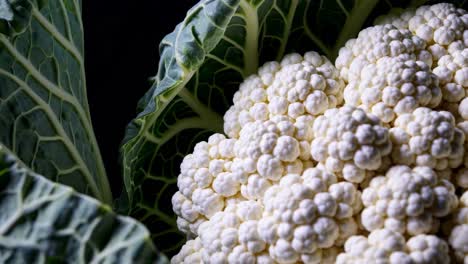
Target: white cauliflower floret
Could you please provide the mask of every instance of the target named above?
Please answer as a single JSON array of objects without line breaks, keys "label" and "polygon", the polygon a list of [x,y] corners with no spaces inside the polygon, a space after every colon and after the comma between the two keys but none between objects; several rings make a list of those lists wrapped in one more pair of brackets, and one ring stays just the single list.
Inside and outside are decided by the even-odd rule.
[{"label": "white cauliflower floret", "polygon": [[391,14],[378,19],[377,24],[392,24],[400,29],[408,29],[415,35],[424,40],[427,44],[426,50],[432,54],[433,60],[432,68],[434,72],[439,78],[443,96],[442,108],[451,112],[456,116],[456,112],[457,106],[467,93],[468,85],[468,13],[464,10],[448,3],[442,3],[430,6],[422,6],[416,9],[409,9],[404,11],[400,14]]},{"label": "white cauliflower floret", "polygon": [[198,264],[202,263],[202,245],[199,237],[195,238],[197,239],[187,241],[182,247],[178,254],[172,257],[171,262],[171,264]]},{"label": "white cauliflower floret", "polygon": [[248,177],[247,183],[242,185],[241,188],[241,192],[242,196],[248,199],[254,200],[256,199],[260,199],[268,188],[272,186],[272,181],[265,177],[261,176],[258,174],[253,174]]},{"label": "white cauliflower floret", "polygon": [[327,263],[324,253],[324,249],[332,248],[342,244],[350,236],[357,233],[357,225],[353,217],[357,213],[353,208],[359,208],[360,201],[358,192],[353,184],[345,182],[337,182],[336,176],[318,168],[309,168],[302,175],[292,174],[283,177],[279,183],[267,190],[263,199],[265,210],[264,215],[258,223],[259,236],[270,245],[269,252],[273,259],[280,263],[295,263],[299,262],[310,263]]},{"label": "white cauliflower floret", "polygon": [[432,70],[438,77],[443,95],[443,101],[439,108],[451,112],[458,121],[468,120],[468,99],[466,98],[468,94],[468,48],[459,41],[451,44],[449,47],[448,54],[441,57],[437,63],[437,67]]},{"label": "white cauliflower floret", "polygon": [[345,244],[345,252],[340,254],[337,258],[336,263],[341,264],[381,263],[402,264],[414,264],[418,263],[423,264],[437,264],[450,263],[449,252],[447,243],[443,240],[433,235],[419,235],[412,237],[406,242],[404,236],[388,229],[378,229],[371,232],[368,237],[362,236],[354,236],[349,238]]},{"label": "white cauliflower floret", "polygon": [[466,97],[457,104],[451,104],[453,105],[457,106],[456,107],[449,109],[446,110],[449,111],[452,113],[455,113],[454,117],[460,117],[457,119],[461,119],[465,121],[468,121],[468,97]]},{"label": "white cauliflower floret", "polygon": [[304,169],[311,167],[314,163],[310,160],[310,141],[304,139],[310,137],[312,124],[311,120],[305,117],[294,120],[286,116],[277,116],[270,121],[256,121],[245,125],[239,134],[239,139],[226,139],[223,135],[217,134],[211,136],[208,142],[201,142],[196,145],[193,154],[186,155],[181,166],[181,172],[178,178],[179,191],[174,195],[172,200],[174,212],[179,216],[177,221],[179,229],[190,236],[198,235],[197,227],[216,213],[223,210],[229,198],[240,196],[239,199],[260,199],[269,187],[283,176],[290,173],[302,173]]},{"label": "white cauliflower floret", "polygon": [[245,173],[239,170],[234,171],[230,168],[235,156],[234,151],[235,139],[226,139],[222,134],[214,134],[209,138],[207,142],[201,142],[196,145],[192,154],[187,155],[182,162],[180,175],[178,176],[177,183],[179,190],[172,198],[173,209],[178,217],[177,222],[179,229],[190,236],[196,235],[198,226],[217,212],[222,210],[225,206],[225,198],[236,195],[240,190],[240,183],[246,177]]},{"label": "white cauliflower floret", "polygon": [[359,80],[361,71],[366,65],[376,63],[378,59],[385,57],[396,57],[405,54],[411,59],[425,62],[431,66],[432,64],[432,56],[429,52],[425,50],[426,46],[425,41],[418,37],[413,35],[409,30],[399,29],[392,25],[380,25],[367,28],[361,31],[356,39],[348,40],[344,47],[340,49],[339,54],[335,62],[336,67],[340,72],[341,77],[347,82]]},{"label": "white cauliflower floret", "polygon": [[239,162],[235,162],[236,169],[244,171],[249,174],[246,183],[241,185],[241,192],[243,196],[249,199],[258,199],[262,197],[266,189],[283,176],[290,173],[295,173],[300,174],[305,169],[313,165],[310,160],[310,144],[308,140],[301,139],[303,134],[310,134],[311,127],[312,122],[298,123],[301,119],[295,123],[291,122],[291,119],[285,116],[277,116],[278,118],[268,121],[255,121],[244,126],[234,147],[234,152]]},{"label": "white cauliflower floret", "polygon": [[450,263],[449,252],[449,247],[446,242],[442,239],[434,235],[428,235],[422,234],[410,238],[406,243],[407,249],[411,258],[414,263],[433,263],[435,264]]},{"label": "white cauliflower floret", "polygon": [[314,116],[322,113],[327,109],[335,107],[342,103],[342,92],[345,84],[339,77],[339,73],[332,63],[325,57],[315,52],[308,52],[303,56],[294,53],[285,56],[281,62],[268,62],[260,68],[257,75],[252,75],[241,84],[233,99],[233,105],[226,113],[224,117],[224,129],[227,135],[233,138],[237,138],[242,127],[251,122],[268,120],[277,115],[286,115],[294,120],[306,115]]},{"label": "white cauliflower floret", "polygon": [[466,32],[468,28],[468,14],[464,9],[458,8],[452,4],[448,3],[441,3],[439,4],[422,6],[416,9],[409,9],[405,10],[400,14],[391,14],[387,16],[380,17],[376,22],[378,24],[392,24],[400,29],[409,29],[414,34],[428,43],[427,51],[430,51],[436,61],[447,53],[448,46],[452,43],[459,41],[468,46],[468,35]]},{"label": "white cauliflower floret", "polygon": [[376,116],[367,114],[364,110],[349,106],[344,106],[337,109],[329,109],[323,115],[318,117],[314,122],[313,127],[314,138],[311,144],[311,154],[313,159],[323,164],[328,170],[333,172],[350,182],[357,183],[363,182],[367,178],[369,173],[379,169],[385,156],[391,153],[391,143],[388,135],[388,129],[384,127]]},{"label": "white cauliflower floret", "polygon": [[455,178],[452,178],[453,183],[458,187],[460,187],[463,189],[467,189],[468,187],[468,155],[466,152],[467,149],[468,151],[468,121],[464,121],[459,123],[458,122],[457,126],[463,133],[465,135],[465,139],[463,147],[465,148],[465,153],[462,166],[452,172],[454,177]]},{"label": "white cauliflower floret", "polygon": [[363,108],[366,112],[371,113],[377,116],[385,123],[390,123],[399,115],[406,113],[410,113],[420,106],[427,106],[433,108],[440,104],[442,97],[441,91],[438,85],[437,77],[432,73],[430,68],[423,61],[416,61],[408,58],[410,56],[386,57],[380,59],[375,63],[365,66],[362,70],[358,81],[352,81],[345,87],[344,94],[345,103],[354,106]]},{"label": "white cauliflower floret", "polygon": [[457,127],[453,115],[446,111],[437,111],[427,108],[422,107],[417,109],[412,113],[404,114],[400,116],[395,120],[394,125],[390,130],[390,137],[393,144],[392,159],[394,164],[399,164],[423,166],[428,166],[440,170],[457,167],[463,162],[465,134]]},{"label": "white cauliflower floret", "polygon": [[449,244],[454,249],[455,255],[460,261],[464,263],[468,263],[468,191],[465,191],[463,195],[460,197],[460,201],[458,210],[453,214],[453,222],[450,223],[453,228],[450,235],[449,240]]},{"label": "white cauliflower floret", "polygon": [[[465,98],[468,93],[468,49],[460,42],[450,44],[447,54],[439,58],[437,64],[433,70],[434,74],[438,77],[442,91],[443,97],[445,104],[454,104],[459,105],[461,101]],[[467,112],[465,107],[461,106],[458,113],[463,117],[467,117]]]},{"label": "white cauliflower floret", "polygon": [[455,175],[455,179],[453,179],[453,184],[463,189],[468,189],[468,168],[465,167],[465,164],[464,166],[456,171],[454,177]]},{"label": "white cauliflower floret", "polygon": [[440,179],[436,172],[428,167],[416,167],[412,169],[406,166],[394,166],[388,170],[385,176],[374,177],[371,181],[369,186],[363,192],[361,197],[364,208],[361,215],[361,220],[362,224],[367,230],[372,231],[377,229],[386,228],[399,233],[413,235],[437,232],[439,225],[439,218],[446,216],[452,212],[457,206],[458,200],[454,190],[454,186],[448,181],[444,179]]},{"label": "white cauliflower floret", "polygon": [[236,204],[228,205],[224,211],[216,213],[210,220],[200,225],[199,231],[201,244],[203,248],[202,253],[202,258],[204,263],[237,263],[241,264],[270,263],[274,263],[268,253],[266,243],[260,239],[257,229],[258,221],[262,216],[263,209],[260,203],[253,201],[244,201]]}]

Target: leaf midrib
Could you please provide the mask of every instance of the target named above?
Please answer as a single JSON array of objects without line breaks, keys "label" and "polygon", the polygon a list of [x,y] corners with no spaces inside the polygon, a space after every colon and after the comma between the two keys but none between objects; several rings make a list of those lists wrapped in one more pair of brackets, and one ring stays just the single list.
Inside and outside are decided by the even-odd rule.
[{"label": "leaf midrib", "polygon": [[100,198],[101,200],[104,199],[95,182],[89,169],[84,162],[75,145],[71,141],[67,134],[63,129],[59,120],[55,113],[45,101],[35,93],[29,85],[14,75],[0,68],[0,74],[10,79],[19,85],[19,88],[26,92],[41,108],[46,114],[50,121],[54,127],[58,135],[62,138],[62,142],[68,150],[81,169],[80,169],[87,180],[94,196]]},{"label": "leaf midrib", "polygon": [[[259,64],[258,52],[259,32],[259,25],[257,9],[250,4],[245,0],[240,0],[240,7],[244,14],[244,18],[246,22],[246,42],[244,51],[244,76],[248,76],[255,73],[257,71]],[[250,63],[245,63],[247,61]]]},{"label": "leaf midrib", "polygon": [[[98,171],[97,179],[99,180],[99,186],[103,189],[97,192],[99,199],[108,204],[112,204],[112,195],[100,152],[96,139],[94,135],[89,112],[85,110],[75,97],[71,95],[50,81],[39,72],[31,62],[22,55],[4,35],[0,34],[0,41],[11,55],[30,73],[32,77],[36,80],[45,88],[50,92],[62,100],[70,104],[77,112],[79,119],[84,127],[92,146],[93,152],[96,157],[96,167]],[[32,8],[33,17],[78,61],[81,70],[82,78],[85,79],[84,64],[82,57],[76,47],[58,32],[54,25],[50,24],[37,9],[36,6]],[[85,91],[85,102],[87,106],[87,97]],[[86,87],[82,88],[86,91]],[[90,170],[85,166],[88,171]]]}]

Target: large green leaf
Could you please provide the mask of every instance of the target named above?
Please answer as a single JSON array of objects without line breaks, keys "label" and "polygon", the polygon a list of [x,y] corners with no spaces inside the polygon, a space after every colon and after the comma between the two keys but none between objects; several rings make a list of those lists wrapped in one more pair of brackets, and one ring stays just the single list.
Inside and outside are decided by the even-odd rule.
[{"label": "large green leaf", "polygon": [[102,161],[92,128],[87,99],[83,57],[83,31],[81,17],[81,0],[0,0],[0,141],[23,160],[27,166],[50,179],[71,186],[80,192],[91,195],[107,203],[112,202],[111,193]]},{"label": "large green leaf", "polygon": [[[129,126],[122,148],[124,177],[127,194],[125,208],[129,214],[144,222],[150,229],[158,248],[172,255],[183,241],[183,236],[178,234],[170,198],[177,189],[176,182],[180,163],[183,157],[192,150],[194,145],[214,132],[222,132],[222,116],[231,103],[231,98],[243,79],[257,70],[258,66],[267,61],[280,59],[285,53],[313,50],[319,51],[333,60],[341,46],[350,38],[356,35],[364,25],[395,6],[400,6],[407,1],[349,0],[314,1],[308,0],[202,0],[191,9],[182,23],[161,42],[159,70],[152,87],[139,103],[140,113]],[[421,4],[425,1],[416,1],[410,4]]]},{"label": "large green leaf", "polygon": [[143,225],[128,217],[119,216],[113,213],[109,207],[92,198],[79,194],[69,187],[52,182],[26,168],[0,144],[0,263],[166,263],[167,259],[158,253],[151,241],[149,232]]}]

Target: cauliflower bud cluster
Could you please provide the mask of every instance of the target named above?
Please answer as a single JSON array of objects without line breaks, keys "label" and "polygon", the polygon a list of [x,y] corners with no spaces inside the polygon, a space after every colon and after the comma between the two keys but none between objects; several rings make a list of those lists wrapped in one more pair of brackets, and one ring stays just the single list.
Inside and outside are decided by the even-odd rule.
[{"label": "cauliflower bud cluster", "polygon": [[359,107],[377,116],[385,123],[390,123],[395,120],[396,116],[406,113],[410,113],[420,106],[434,107],[440,104],[442,97],[442,93],[438,84],[437,78],[426,63],[414,60],[406,56],[399,56],[397,57],[384,57],[380,59],[374,64],[370,64],[365,66],[362,71],[358,81],[351,81],[346,87],[344,91],[344,97],[347,104]]},{"label": "cauliflower bud cluster", "polygon": [[452,217],[453,217],[452,229],[449,238],[449,242],[453,249],[456,257],[460,262],[467,263],[468,261],[468,191],[465,191],[463,195],[460,198],[460,202],[459,207]]},{"label": "cauliflower bud cluster", "polygon": [[267,62],[241,84],[233,99],[233,104],[224,117],[224,134],[214,134],[206,141],[197,144],[193,152],[184,158],[177,181],[179,190],[173,196],[172,203],[179,229],[187,235],[188,241],[170,262],[175,263],[245,263],[249,264],[306,263],[468,263],[467,191],[468,183],[468,101],[467,97],[468,65],[468,16],[466,12],[449,4],[436,4],[380,18],[377,25],[363,30],[342,48],[334,64],[325,57],[313,52],[286,55],[280,62]]},{"label": "cauliflower bud cluster", "polygon": [[435,171],[428,167],[417,167],[411,168],[400,164],[389,169],[385,176],[378,176],[373,178],[367,188],[365,188],[362,194],[362,201],[365,207],[361,215],[361,222],[365,229],[371,231],[386,228],[404,234],[414,235],[432,233],[437,231],[439,227],[439,222],[438,218],[446,216],[455,210],[458,204],[458,200],[456,195],[454,186],[448,181],[439,177]]},{"label": "cauliflower bud cluster", "polygon": [[316,119],[313,124],[313,130],[314,138],[311,145],[311,153],[313,159],[323,164],[328,170],[336,173],[349,182],[358,183],[362,182],[368,178],[369,172],[377,170],[382,166],[384,157],[391,153],[392,146],[390,141],[388,129],[382,125],[381,121],[376,116],[367,114],[363,109],[348,106],[344,106],[340,108],[330,109]]},{"label": "cauliflower bud cluster", "polygon": [[308,119],[322,113],[327,109],[342,105],[344,82],[339,76],[339,72],[327,58],[315,52],[308,52],[302,56],[296,53],[287,55],[279,62],[268,62],[259,69],[258,74],[248,77],[240,86],[233,99],[233,105],[226,113],[224,117],[224,129],[226,134],[232,138],[237,138],[242,127],[250,122],[271,120],[274,116],[287,116],[293,120]]},{"label": "cauliflower bud cluster", "polygon": [[401,115],[395,120],[394,127],[390,128],[390,133],[393,144],[392,158],[394,163],[401,164],[424,166],[428,166],[440,170],[459,167],[463,163],[465,134],[456,125],[453,115],[445,111],[437,111],[427,108],[422,107],[415,110],[411,113]]},{"label": "cauliflower bud cluster", "polygon": [[414,236],[406,241],[405,237],[398,233],[387,229],[378,229],[370,233],[367,237],[363,236],[353,236],[346,241],[345,247],[345,252],[340,254],[336,260],[336,264],[350,264],[373,263],[405,264],[424,263],[428,263],[441,264],[450,263],[449,250],[447,243],[443,240],[433,235],[420,235]]},{"label": "cauliflower bud cluster", "polygon": [[391,24],[401,30],[409,30],[416,36],[422,39],[427,43],[426,50],[432,55],[433,63],[428,65],[433,68],[433,73],[437,75],[439,80],[443,95],[445,109],[449,110],[452,109],[453,114],[457,115],[462,113],[457,113],[457,106],[468,94],[468,12],[462,8],[458,8],[451,4],[444,3],[428,6],[422,6],[416,9],[409,9],[397,14],[392,14],[382,17],[377,20],[377,24]]},{"label": "cauliflower bud cluster", "polygon": [[308,168],[302,175],[290,174],[282,178],[279,184],[272,187],[267,190],[264,197],[264,214],[258,225],[259,236],[270,245],[269,252],[274,259],[281,263],[295,263],[299,262],[310,263],[324,263],[324,252],[335,246],[342,245],[347,238],[357,232],[357,224],[353,216],[358,213],[361,205],[359,193],[353,184],[346,182],[337,182],[336,176],[319,168]]}]

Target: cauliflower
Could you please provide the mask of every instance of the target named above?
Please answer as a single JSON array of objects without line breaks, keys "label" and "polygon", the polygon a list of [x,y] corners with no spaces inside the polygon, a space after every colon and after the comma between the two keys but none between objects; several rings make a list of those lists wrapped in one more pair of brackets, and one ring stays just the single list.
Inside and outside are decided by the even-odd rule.
[{"label": "cauliflower", "polygon": [[310,142],[304,139],[304,135],[310,134],[309,120],[298,119],[294,124],[291,119],[285,116],[276,116],[279,118],[263,122],[259,120],[248,124],[240,131],[239,138],[234,146],[234,152],[239,161],[239,166],[234,166],[235,169],[247,173],[247,180],[241,185],[241,192],[244,197],[248,199],[257,199],[261,198],[268,187],[285,175],[292,173],[301,173],[307,168],[313,166],[310,156]]},{"label": "cauliflower", "polygon": [[293,124],[288,116],[277,116],[275,120],[251,122],[246,125],[239,134],[239,139],[227,139],[221,134],[212,135],[207,142],[201,142],[196,145],[193,154],[187,155],[182,162],[178,183],[179,190],[172,198],[173,209],[178,216],[177,224],[180,230],[192,237],[198,234],[197,230],[200,224],[211,218],[215,213],[223,210],[226,205],[227,200],[237,196],[241,199],[259,199],[271,185],[285,175],[291,173],[302,173],[304,169],[314,165],[310,158],[310,142],[304,139],[310,132],[309,119],[298,118]]},{"label": "cauliflower", "polygon": [[271,258],[268,254],[265,242],[260,239],[257,230],[258,220],[261,218],[263,210],[261,205],[257,202],[253,201],[243,201],[239,203],[227,206],[225,210],[217,213],[208,221],[202,224],[199,229],[202,248],[202,258],[204,263],[255,263],[272,263]]},{"label": "cauliflower", "polygon": [[450,246],[454,249],[455,255],[460,262],[467,263],[468,261],[468,191],[465,191],[463,195],[461,196],[460,201],[460,205],[458,209],[454,214],[454,221],[452,224],[454,225],[450,235],[449,240]]},{"label": "cauliflower", "polygon": [[368,237],[362,236],[354,236],[348,239],[345,245],[345,252],[337,256],[336,264],[380,263],[403,264],[411,264],[418,263],[431,264],[429,263],[437,264],[450,263],[449,252],[447,243],[443,240],[433,235],[425,235],[423,234],[412,237],[406,242],[405,237],[398,233],[387,229],[378,229],[371,232]]},{"label": "cauliflower", "polygon": [[195,238],[197,239],[190,240],[186,242],[186,243],[181,249],[178,254],[172,257],[171,262],[173,264],[189,264],[202,263],[202,246],[201,242],[200,237]]},{"label": "cauliflower", "polygon": [[237,140],[231,139],[226,139],[222,134],[214,134],[209,138],[207,142],[201,142],[196,145],[193,153],[186,156],[181,165],[181,171],[177,181],[179,191],[175,193],[172,199],[173,209],[178,217],[177,222],[179,230],[190,236],[197,235],[198,226],[217,212],[221,210],[225,207],[225,199],[235,195],[239,191],[241,179],[245,177],[244,173],[240,171],[232,171],[230,168],[234,159],[234,146]]},{"label": "cauliflower", "polygon": [[[433,69],[433,73],[438,77],[443,96],[443,99],[446,107],[450,109],[450,104],[461,105],[461,101],[465,98],[468,93],[468,50],[462,42],[455,42],[450,45],[446,55],[442,56],[437,62],[437,66]],[[459,106],[458,113],[454,111],[454,115],[460,115],[463,119],[467,118],[467,113],[464,106]],[[468,14],[467,19],[468,21]]]},{"label": "cauliflower", "polygon": [[468,189],[468,168],[464,167],[459,169],[454,172],[454,175],[455,179],[453,179],[454,185],[463,189]]},{"label": "cauliflower", "polygon": [[463,189],[467,189],[468,187],[468,154],[466,154],[466,150],[468,149],[468,139],[467,141],[468,133],[468,121],[465,121],[458,123],[457,126],[463,133],[465,137],[465,142],[464,140],[463,148],[465,149],[465,153],[462,166],[452,171],[453,176],[454,176],[452,180],[456,186],[461,188]]},{"label": "cauliflower", "polygon": [[387,16],[380,17],[375,24],[392,24],[398,28],[403,30],[408,29],[414,35],[422,39],[428,43],[427,49],[432,55],[435,60],[440,60],[438,59],[447,54],[447,50],[450,45],[455,42],[460,41],[468,46],[467,38],[468,20],[468,14],[465,10],[456,7],[452,4],[446,3],[441,3],[430,6],[426,5],[415,9],[408,9],[399,14],[391,14]]},{"label": "cauliflower", "polygon": [[362,70],[360,76],[359,81],[352,81],[345,87],[344,94],[345,103],[354,106],[362,108],[367,112],[375,115],[381,119],[383,123],[391,123],[399,115],[406,113],[410,113],[420,106],[437,107],[441,101],[442,94],[438,84],[437,77],[432,73],[430,68],[423,61],[417,61],[407,58],[407,56],[394,57],[385,57],[380,59],[375,63],[366,65]]},{"label": "cauliflower", "polygon": [[309,168],[302,175],[290,174],[283,177],[279,184],[268,189],[263,199],[265,210],[263,218],[258,223],[259,237],[270,244],[269,251],[271,256],[280,263],[296,263],[300,261],[307,263],[323,263],[323,250],[337,246],[342,245],[347,238],[357,233],[357,225],[353,217],[360,209],[360,201],[358,192],[353,184],[345,182],[337,182],[336,176],[318,168]]},{"label": "cauliflower", "polygon": [[240,86],[233,99],[233,105],[226,113],[224,117],[224,131],[230,138],[237,138],[242,127],[252,121],[267,121],[278,115],[284,115],[290,117],[293,121],[311,117],[321,114],[327,109],[336,107],[342,103],[344,83],[339,77],[339,73],[332,63],[325,57],[315,52],[308,52],[303,56],[294,53],[285,56],[281,62],[268,62],[258,70],[258,75],[253,75],[247,78]]},{"label": "cauliflower", "polygon": [[[376,22],[378,24],[392,24],[402,30],[408,29],[415,35],[424,40],[427,44],[426,50],[430,52],[434,61],[432,65],[433,71],[439,78],[444,100],[443,105],[445,110],[455,110],[462,99],[464,99],[468,90],[468,51],[467,47],[468,43],[468,13],[464,10],[460,8],[456,8],[453,4],[443,3],[430,6],[422,6],[416,9],[408,9],[397,15],[393,14],[379,18]],[[456,111],[450,111],[455,115]]]},{"label": "cauliflower", "polygon": [[[195,146],[194,152],[185,157],[178,180],[179,191],[174,195],[172,201],[179,229],[190,239],[171,263],[250,263],[254,264],[313,263],[449,263],[451,256],[468,263],[468,193],[468,139],[468,13],[449,4],[438,4],[405,11],[401,14],[383,17],[377,23],[384,23],[363,30],[340,49],[334,65],[325,57],[315,52],[308,52],[303,55],[292,53],[277,62],[267,62],[242,82],[233,99],[233,104],[224,115],[224,135],[216,134]],[[458,192],[465,192],[459,203]]]},{"label": "cauliflower", "polygon": [[380,58],[387,57],[397,57],[403,54],[413,60],[422,61],[431,66],[432,64],[432,55],[426,49],[426,42],[420,38],[414,35],[408,30],[401,30],[392,25],[389,24],[385,25],[379,25],[367,28],[361,31],[356,39],[351,39],[339,50],[339,54],[335,62],[336,67],[340,71],[340,75],[346,82],[357,81],[360,79],[361,71],[367,64],[375,64]]},{"label": "cauliflower", "polygon": [[455,124],[455,120],[449,112],[443,111],[436,111],[429,108],[422,107],[417,109],[412,113],[404,114],[400,116],[395,120],[394,125],[390,130],[390,137],[393,144],[392,156],[393,164],[399,164],[423,166],[428,166],[439,170],[443,170],[449,168],[455,168],[462,164],[463,160],[465,135]]},{"label": "cauliflower", "polygon": [[461,119],[464,121],[468,121],[468,98],[463,98],[465,99],[461,100],[459,104],[452,104],[452,106],[456,106],[449,109],[448,109],[452,114],[455,113],[454,116],[456,117],[460,117],[457,119]]},{"label": "cauliflower", "polygon": [[[292,174],[284,176],[278,184],[273,187],[269,188],[261,202],[252,200],[229,204],[223,211],[218,212],[207,221],[203,222],[199,228],[199,238],[188,243],[179,254],[172,259],[172,263],[182,263],[202,257],[204,263],[294,263],[300,260],[306,263],[333,263],[339,250],[336,246],[342,245],[347,238],[357,233],[357,226],[354,217],[360,209],[360,195],[353,184],[345,182],[337,182],[336,176],[321,169],[315,168],[309,168],[302,175]],[[200,254],[195,254],[195,248]]]},{"label": "cauliflower", "polygon": [[411,168],[407,166],[401,165],[390,168],[387,172],[385,176],[377,176],[372,179],[369,186],[363,190],[362,197],[362,202],[364,206],[361,216],[361,223],[367,230],[371,231],[384,228],[404,234],[414,235],[433,233],[439,229],[439,218],[446,216],[452,212],[458,205],[458,199],[455,193],[454,186],[448,181],[444,179],[440,179],[436,172],[428,167],[417,167]]},{"label": "cauliflower", "polygon": [[217,212],[210,220],[201,224],[199,228],[200,236],[194,240],[189,241],[176,256],[172,258],[171,263],[247,263],[274,263],[267,251],[267,244],[263,241],[259,239],[257,228],[258,219],[262,217],[263,208],[260,204],[254,201],[240,201],[242,202],[229,204],[224,211]]},{"label": "cauliflower", "polygon": [[354,183],[359,183],[364,181],[371,171],[378,170],[382,164],[382,159],[391,152],[391,143],[389,138],[388,129],[382,125],[380,121],[376,116],[367,114],[364,110],[349,106],[345,106],[340,108],[327,110],[324,114],[316,119],[313,124],[313,139],[311,145],[311,154],[313,159],[323,164],[326,169],[332,172],[337,173],[339,177]]}]

